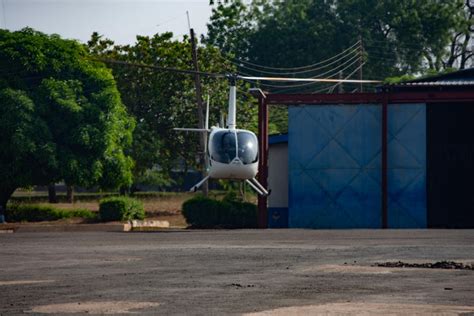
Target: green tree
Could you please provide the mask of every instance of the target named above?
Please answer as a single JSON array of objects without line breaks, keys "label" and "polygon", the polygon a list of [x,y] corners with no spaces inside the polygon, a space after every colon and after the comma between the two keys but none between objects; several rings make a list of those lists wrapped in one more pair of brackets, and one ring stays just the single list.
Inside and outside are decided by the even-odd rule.
[{"label": "green tree", "polygon": [[457,20],[458,24],[452,29],[449,48],[442,55],[435,56],[436,60],[432,64],[437,66],[441,65],[445,69],[456,67],[462,69],[468,68],[474,66],[474,2],[471,0],[465,0],[464,9],[456,12]]},{"label": "green tree", "polygon": [[[237,58],[272,67],[294,67],[311,64],[319,60],[327,59],[355,43],[361,37],[364,45],[366,62],[364,73],[366,77],[378,78],[423,72],[428,68],[440,70],[443,66],[443,58],[449,60],[450,50],[446,47],[450,42],[453,34],[459,34],[457,40],[465,41],[472,32],[472,10],[466,10],[464,0],[441,1],[427,0],[414,1],[410,0],[307,0],[263,1],[259,0],[246,5],[241,1],[236,1],[230,4],[223,3],[214,8],[208,27],[207,42],[235,55]],[[447,68],[456,64],[445,62]],[[463,57],[469,57],[469,53]]]},{"label": "green tree", "polygon": [[134,121],[128,115],[122,103],[111,72],[101,64],[90,60],[87,52],[81,44],[71,40],[64,40],[56,35],[49,36],[28,28],[17,32],[0,31],[0,120],[1,147],[0,156],[0,204],[4,209],[8,200],[16,188],[31,185],[44,185],[63,179],[68,185],[97,186],[113,188],[131,183],[131,169],[134,163],[126,151],[131,142]]},{"label": "green tree", "polygon": [[238,0],[229,5],[225,5],[219,2],[218,7],[212,10],[213,13],[210,18],[210,23],[208,23],[208,30],[206,38],[203,35],[203,40],[208,42],[215,46],[219,47],[223,53],[230,54],[237,54],[240,56],[245,55],[250,44],[249,41],[249,35],[252,31],[252,25],[251,23],[253,18],[249,11],[249,9],[242,1]]},{"label": "green tree", "polygon": [[[159,179],[159,185],[169,177],[171,170],[181,169],[198,168],[196,156],[198,150],[199,140],[195,133],[175,132],[173,127],[197,127],[197,107],[193,76],[178,73],[158,71],[130,66],[110,64],[120,92],[130,114],[134,116],[137,124],[134,134],[131,154],[136,162],[134,173],[135,179]],[[88,43],[89,50],[99,58],[112,59],[130,62],[183,69],[192,69],[191,45],[188,37],[174,41],[172,33],[157,34],[153,36],[138,36],[135,45],[115,45],[111,40],[103,38],[95,32]],[[227,112],[228,84],[227,79],[218,79],[201,76],[205,102],[210,95],[210,124],[218,124],[221,113]],[[224,73],[236,71],[231,63],[224,59],[217,48],[210,46],[198,45],[198,61],[200,70],[205,72]],[[247,91],[248,87],[243,82],[239,87],[238,124],[242,127],[256,128],[255,119],[257,109]],[[162,176],[149,177],[151,168],[155,174],[157,165]]]}]

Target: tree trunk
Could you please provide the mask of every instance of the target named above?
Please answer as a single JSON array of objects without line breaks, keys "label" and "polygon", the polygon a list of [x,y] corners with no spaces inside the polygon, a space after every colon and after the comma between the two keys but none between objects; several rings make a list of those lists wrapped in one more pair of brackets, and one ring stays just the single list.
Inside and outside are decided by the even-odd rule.
[{"label": "tree trunk", "polygon": [[48,186],[48,197],[49,203],[58,203],[56,192],[56,188],[54,183],[50,183]]},{"label": "tree trunk", "polygon": [[130,191],[129,188],[130,187],[125,186],[121,186],[119,190],[119,194],[122,196],[124,196],[128,195]]},{"label": "tree trunk", "polygon": [[71,185],[66,185],[67,189],[66,196],[68,204],[69,203],[74,203],[74,187]]},{"label": "tree trunk", "polygon": [[245,202],[246,202],[246,192],[245,187],[246,189],[245,182],[246,181],[243,181],[239,182],[239,191],[241,196],[241,200]]},{"label": "tree trunk", "polygon": [[16,189],[17,188],[9,188],[5,189],[1,189],[0,194],[0,224],[3,223],[5,223],[5,213],[8,201]]}]

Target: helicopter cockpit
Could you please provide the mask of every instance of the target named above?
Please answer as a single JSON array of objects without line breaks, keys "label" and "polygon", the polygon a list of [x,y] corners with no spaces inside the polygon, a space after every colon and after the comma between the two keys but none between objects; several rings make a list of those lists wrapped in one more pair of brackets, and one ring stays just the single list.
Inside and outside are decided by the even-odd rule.
[{"label": "helicopter cockpit", "polygon": [[256,163],[258,160],[258,141],[256,137],[252,132],[241,130],[220,130],[213,133],[211,141],[210,154],[211,159],[217,162],[228,164],[232,162],[236,157],[245,165]]}]

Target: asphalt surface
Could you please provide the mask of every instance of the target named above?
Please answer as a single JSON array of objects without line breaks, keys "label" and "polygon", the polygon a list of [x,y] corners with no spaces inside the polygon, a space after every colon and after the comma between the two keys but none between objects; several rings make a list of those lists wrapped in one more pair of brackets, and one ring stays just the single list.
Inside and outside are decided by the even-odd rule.
[{"label": "asphalt surface", "polygon": [[431,314],[436,313],[474,315],[474,271],[372,267],[374,263],[393,261],[424,263],[444,260],[468,263],[474,262],[474,230],[356,230],[334,231],[302,230],[238,230],[196,231],[188,230],[139,233],[86,232],[66,233],[24,233],[0,234],[0,315],[56,313],[103,314],[135,313],[149,315],[185,314],[214,315],[260,312],[284,315],[294,313],[299,314],[389,313],[399,314],[412,313]]}]

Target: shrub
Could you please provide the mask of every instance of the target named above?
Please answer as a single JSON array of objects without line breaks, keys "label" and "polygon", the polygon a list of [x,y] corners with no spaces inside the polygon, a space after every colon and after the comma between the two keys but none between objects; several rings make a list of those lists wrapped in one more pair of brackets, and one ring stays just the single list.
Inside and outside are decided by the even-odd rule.
[{"label": "shrub", "polygon": [[14,204],[8,206],[5,213],[6,221],[9,222],[32,221],[30,222],[47,221],[56,220],[61,218],[59,212],[54,208],[49,206],[29,205],[18,204]]},{"label": "shrub", "polygon": [[193,228],[257,228],[257,209],[254,204],[246,202],[235,201],[231,199],[220,201],[201,196],[197,196],[183,203],[182,209],[182,213],[189,225]]},{"label": "shrub", "polygon": [[63,211],[63,213],[69,217],[75,217],[89,219],[96,219],[98,214],[87,209],[75,209],[73,210],[67,211]]},{"label": "shrub", "polygon": [[12,204],[8,206],[5,215],[6,221],[11,222],[16,222],[27,221],[31,222],[48,221],[52,221],[67,218],[78,217],[90,219],[96,218],[96,214],[94,212],[84,209],[71,210],[67,210],[57,209],[51,206],[47,206],[31,204]]},{"label": "shrub", "polygon": [[100,219],[103,221],[123,221],[135,219],[145,219],[145,213],[143,203],[135,199],[127,197],[110,197],[100,201],[99,209]]}]

